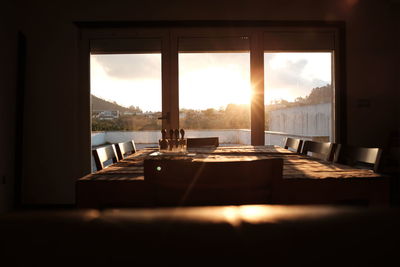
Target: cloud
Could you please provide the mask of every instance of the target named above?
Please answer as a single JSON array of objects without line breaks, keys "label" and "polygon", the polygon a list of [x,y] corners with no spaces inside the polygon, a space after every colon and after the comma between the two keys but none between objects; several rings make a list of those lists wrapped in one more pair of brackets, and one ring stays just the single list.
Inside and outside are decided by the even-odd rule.
[{"label": "cloud", "polygon": [[101,65],[105,72],[110,76],[118,79],[131,80],[155,80],[161,79],[161,54],[130,54],[126,55],[116,54],[111,55],[92,55],[92,57],[97,63]]},{"label": "cloud", "polygon": [[310,93],[313,88],[323,86],[331,81],[326,81],[312,74],[312,68],[318,67],[322,68],[326,68],[326,66],[315,66],[315,63],[308,59],[306,54],[302,57],[291,57],[286,55],[276,54],[267,54],[265,57],[265,77],[267,88],[273,88],[277,89],[281,88],[288,89],[295,95],[304,97]]},{"label": "cloud", "polygon": [[241,72],[244,76],[248,76],[250,73],[250,53],[180,53],[179,58],[180,73],[183,75],[190,72],[194,71],[198,71],[202,69],[215,68],[234,68]]}]

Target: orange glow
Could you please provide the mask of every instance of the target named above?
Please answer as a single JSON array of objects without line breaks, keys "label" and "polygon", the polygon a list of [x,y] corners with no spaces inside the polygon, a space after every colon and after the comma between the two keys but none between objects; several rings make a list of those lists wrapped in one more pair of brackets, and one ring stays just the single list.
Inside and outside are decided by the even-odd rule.
[{"label": "orange glow", "polygon": [[236,207],[226,207],[222,212],[222,213],[226,220],[228,222],[232,225],[235,226],[239,226],[241,222],[240,220],[240,216],[238,216],[238,211]]},{"label": "orange glow", "polygon": [[346,3],[349,8],[351,8],[359,2],[359,0],[345,0]]},{"label": "orange glow", "polygon": [[97,210],[90,210],[89,212],[85,214],[84,219],[86,221],[90,221],[96,219],[100,217],[100,212]]},{"label": "orange glow", "polygon": [[298,206],[264,205],[245,205],[241,206],[202,207],[180,208],[165,208],[153,210],[112,209],[103,211],[102,214],[111,220],[115,219],[122,220],[129,220],[133,218],[139,221],[153,221],[157,219],[175,221],[190,221],[216,223],[227,223],[235,227],[239,227],[243,223],[248,223],[252,224],[259,223],[277,223],[298,218],[306,219],[319,218],[331,215],[338,211],[333,207],[325,206]]},{"label": "orange glow", "polygon": [[243,221],[250,222],[257,222],[259,221],[261,216],[267,211],[268,213],[268,210],[266,210],[266,207],[256,206],[241,206],[239,209],[239,214]]}]

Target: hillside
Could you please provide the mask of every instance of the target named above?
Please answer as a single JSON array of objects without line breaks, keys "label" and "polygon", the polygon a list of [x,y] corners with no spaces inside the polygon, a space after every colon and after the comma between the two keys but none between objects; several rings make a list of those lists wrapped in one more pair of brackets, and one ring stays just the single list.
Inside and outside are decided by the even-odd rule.
[{"label": "hillside", "polygon": [[121,106],[114,102],[110,102],[100,98],[93,95],[91,95],[92,110],[117,110],[120,112],[133,111],[136,109],[134,108],[128,108]]}]

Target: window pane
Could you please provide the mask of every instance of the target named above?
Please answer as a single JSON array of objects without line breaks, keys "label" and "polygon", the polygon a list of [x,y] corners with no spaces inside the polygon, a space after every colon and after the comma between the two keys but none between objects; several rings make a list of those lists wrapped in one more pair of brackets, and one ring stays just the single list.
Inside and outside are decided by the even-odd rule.
[{"label": "window pane", "polygon": [[264,53],[265,94],[266,114],[265,126],[266,132],[266,144],[271,144],[282,145],[285,137],[290,136],[309,140],[326,141],[332,141],[332,108],[333,98],[331,52],[305,52],[297,53],[291,52],[289,53]]},{"label": "window pane", "polygon": [[246,136],[250,136],[250,107],[249,109],[251,91],[250,84],[250,57],[249,53],[179,53],[179,96],[180,118],[180,127],[186,129],[188,137],[193,137],[218,136],[221,144],[230,144],[247,143],[251,139],[244,138],[240,139],[240,134]]},{"label": "window pane", "polygon": [[91,99],[92,117],[92,148],[111,143],[125,142],[130,140],[134,140],[138,149],[149,144],[157,144],[160,133],[161,123],[157,118],[161,116],[161,54],[103,54],[99,55],[91,55]]}]

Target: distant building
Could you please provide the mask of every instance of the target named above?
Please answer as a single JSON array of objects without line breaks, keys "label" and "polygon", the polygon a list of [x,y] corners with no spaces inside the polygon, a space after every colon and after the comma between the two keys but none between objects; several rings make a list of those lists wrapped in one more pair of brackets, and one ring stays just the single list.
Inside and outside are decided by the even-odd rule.
[{"label": "distant building", "polygon": [[95,110],[97,111],[93,111],[92,116],[101,120],[109,120],[118,119],[120,115],[119,111],[117,110]]},{"label": "distant building", "polygon": [[310,136],[326,136],[328,140],[331,135],[331,116],[332,110],[331,103],[321,103],[323,104],[307,105],[285,108],[274,110],[270,112],[270,121],[269,130],[271,131],[280,132],[297,135]]},{"label": "distant building", "polygon": [[147,118],[151,118],[150,119],[158,117],[158,113],[154,112],[148,112],[142,113],[143,112],[139,113],[136,113],[137,116],[143,116]]}]

